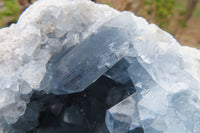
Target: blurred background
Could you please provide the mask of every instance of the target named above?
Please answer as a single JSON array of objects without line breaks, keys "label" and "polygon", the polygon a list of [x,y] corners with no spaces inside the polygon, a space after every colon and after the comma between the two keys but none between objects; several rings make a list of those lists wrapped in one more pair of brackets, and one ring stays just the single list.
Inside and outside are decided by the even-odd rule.
[{"label": "blurred background", "polygon": [[[155,23],[161,28],[173,34],[176,39],[183,45],[195,47],[200,49],[200,0],[91,0],[98,3],[106,4],[118,10],[122,11],[126,10],[127,11],[131,11],[137,15],[137,16],[141,16],[148,20],[151,23]],[[0,28],[6,27],[13,23],[17,22],[18,18],[23,11],[36,0],[0,0]]]}]

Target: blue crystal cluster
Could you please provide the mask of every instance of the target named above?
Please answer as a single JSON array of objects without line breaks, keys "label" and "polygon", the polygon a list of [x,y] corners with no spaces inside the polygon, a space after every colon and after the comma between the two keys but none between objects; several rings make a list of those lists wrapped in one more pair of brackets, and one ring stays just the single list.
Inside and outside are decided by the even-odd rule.
[{"label": "blue crystal cluster", "polygon": [[155,24],[150,24],[143,19],[129,12],[119,12],[105,5],[99,5],[87,0],[39,0],[24,12],[17,23],[0,30],[0,73],[0,133],[113,133],[200,133],[200,73],[199,69],[200,51],[196,49],[182,46],[168,33],[160,29]]}]

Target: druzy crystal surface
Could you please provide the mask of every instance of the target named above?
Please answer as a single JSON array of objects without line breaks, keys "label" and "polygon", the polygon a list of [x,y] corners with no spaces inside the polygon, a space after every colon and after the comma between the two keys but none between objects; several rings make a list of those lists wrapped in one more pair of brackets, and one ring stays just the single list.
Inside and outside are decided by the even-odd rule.
[{"label": "druzy crystal surface", "polygon": [[105,5],[96,4],[87,0],[38,0],[21,15],[17,24],[13,24],[9,27],[0,29],[0,133],[113,133],[200,133],[200,62],[200,51],[196,49],[182,46],[168,33],[160,29],[155,24],[150,24],[140,17],[135,16],[132,12],[120,12]]}]

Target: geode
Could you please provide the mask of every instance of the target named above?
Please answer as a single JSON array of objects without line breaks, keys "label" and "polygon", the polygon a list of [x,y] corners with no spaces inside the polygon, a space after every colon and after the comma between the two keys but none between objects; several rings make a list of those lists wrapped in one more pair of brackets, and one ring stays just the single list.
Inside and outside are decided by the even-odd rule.
[{"label": "geode", "polygon": [[136,16],[130,12],[120,12],[105,5],[96,4],[87,0],[39,0],[32,5],[21,15],[17,24],[13,24],[9,27],[0,30],[0,133],[113,133],[200,133],[200,72],[199,68],[200,64],[200,51],[196,49],[180,45],[170,34],[162,30],[153,24],[149,24],[145,19]]}]

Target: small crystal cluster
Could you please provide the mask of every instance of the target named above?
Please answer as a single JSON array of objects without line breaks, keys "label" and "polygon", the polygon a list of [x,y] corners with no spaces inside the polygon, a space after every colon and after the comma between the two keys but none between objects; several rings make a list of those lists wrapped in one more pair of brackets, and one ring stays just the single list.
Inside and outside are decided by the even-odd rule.
[{"label": "small crystal cluster", "polygon": [[194,48],[184,47],[180,46],[176,40],[168,33],[160,29],[155,24],[149,24],[142,18],[136,16],[132,13],[128,12],[119,12],[105,5],[96,4],[87,0],[41,0],[36,2],[22,14],[17,24],[13,24],[9,27],[0,30],[0,129],[0,133],[63,133],[67,132],[74,133],[184,133],[200,133],[200,71],[199,69],[200,51]]}]

